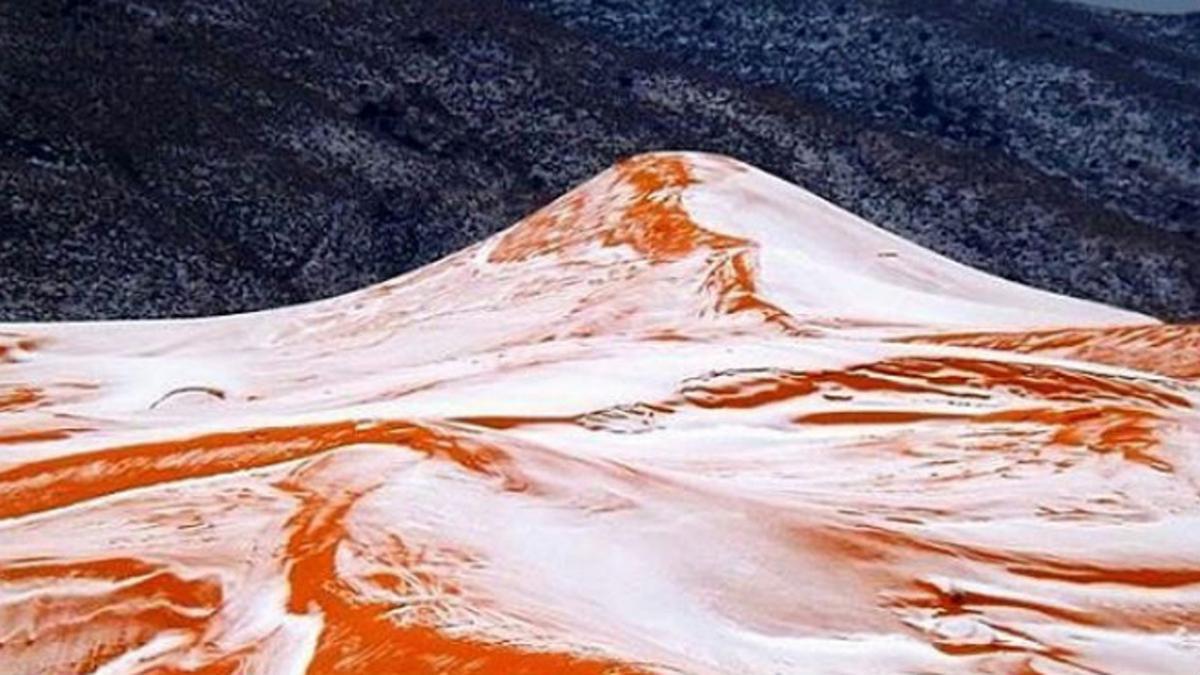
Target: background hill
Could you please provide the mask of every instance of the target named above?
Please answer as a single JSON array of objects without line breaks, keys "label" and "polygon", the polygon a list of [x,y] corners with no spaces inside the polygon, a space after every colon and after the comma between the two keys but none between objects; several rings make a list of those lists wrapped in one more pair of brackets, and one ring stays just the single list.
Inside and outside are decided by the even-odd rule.
[{"label": "background hill", "polygon": [[1200,317],[1200,16],[1136,16],[1050,2],[982,0],[932,3],[899,1],[784,3],[552,2],[258,2],[223,0],[195,3],[18,0],[0,5],[0,319],[52,319],[212,314],[255,309],[333,295],[413,269],[501,229],[626,154],[683,147],[732,155],[796,182],[894,232],[971,265],[1032,285],[1175,319]]}]

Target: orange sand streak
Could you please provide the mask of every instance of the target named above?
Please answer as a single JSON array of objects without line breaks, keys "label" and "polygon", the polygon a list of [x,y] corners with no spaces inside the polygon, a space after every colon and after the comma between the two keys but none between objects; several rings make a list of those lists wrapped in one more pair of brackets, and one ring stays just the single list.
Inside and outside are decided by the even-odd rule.
[{"label": "orange sand streak", "polygon": [[402,625],[386,616],[394,608],[386,604],[363,602],[355,597],[355,592],[338,577],[335,556],[339,543],[347,538],[344,520],[361,493],[347,492],[331,498],[307,489],[301,480],[287,480],[278,486],[300,498],[301,507],[290,523],[291,534],[286,545],[291,591],[287,609],[295,614],[319,610],[324,624],[315,655],[307,668],[310,673],[462,673],[511,673],[515,674],[556,673],[619,675],[643,672],[634,666],[562,653],[528,651],[510,646],[451,638],[430,627]]},{"label": "orange sand streak", "polygon": [[1090,329],[1075,329],[1006,333],[959,333],[909,337],[902,341],[969,347],[1035,354],[1043,354],[1147,371],[1180,378],[1200,378],[1200,325],[1154,325]]},{"label": "orange sand streak", "polygon": [[14,411],[30,407],[42,401],[44,397],[38,389],[29,387],[14,387],[5,392],[0,392],[0,412],[7,411]]},{"label": "orange sand streak", "polygon": [[501,478],[519,487],[519,478],[503,473],[507,458],[501,450],[417,425],[401,422],[391,422],[363,427],[350,421],[330,424],[299,427],[268,428],[208,435],[190,439],[140,444],[71,455],[25,464],[0,472],[0,518],[16,517],[58,508],[126,490],[193,478],[223,474],[295,460],[353,444],[395,444],[452,461],[469,470]]}]

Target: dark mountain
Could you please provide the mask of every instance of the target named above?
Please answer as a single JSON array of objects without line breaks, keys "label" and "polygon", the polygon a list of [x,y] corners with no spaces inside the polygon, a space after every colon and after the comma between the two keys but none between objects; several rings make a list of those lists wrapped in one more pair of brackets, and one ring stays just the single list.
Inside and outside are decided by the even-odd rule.
[{"label": "dark mountain", "polygon": [[730,154],[794,181],[895,232],[964,262],[1021,282],[1177,319],[1200,319],[1200,15],[1148,17],[1045,1],[697,2],[371,2],[161,2],[13,0],[0,5],[0,319],[51,319],[212,314],[259,308],[333,295],[415,268],[496,231],[625,155],[655,149],[696,149]]}]

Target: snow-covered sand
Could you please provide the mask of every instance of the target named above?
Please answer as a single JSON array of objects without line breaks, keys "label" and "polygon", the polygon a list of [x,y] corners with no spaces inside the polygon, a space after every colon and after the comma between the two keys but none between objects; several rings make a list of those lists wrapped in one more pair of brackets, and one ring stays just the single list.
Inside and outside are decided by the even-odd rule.
[{"label": "snow-covered sand", "polygon": [[726,157],[659,152],[626,160],[501,234],[414,273],[331,300],[252,314],[198,320],[0,325],[0,660],[6,672],[507,672],[886,673],[918,672],[1193,673],[1200,656],[1200,415],[1200,330],[1020,286],[967,268],[906,242],[792,185]]}]

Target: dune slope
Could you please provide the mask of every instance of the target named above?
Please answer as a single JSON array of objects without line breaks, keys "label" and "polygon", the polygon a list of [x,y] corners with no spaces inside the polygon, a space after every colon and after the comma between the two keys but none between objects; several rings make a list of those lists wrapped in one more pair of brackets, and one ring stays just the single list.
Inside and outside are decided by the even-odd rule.
[{"label": "dune slope", "polygon": [[803,190],[726,157],[660,152],[626,160],[496,236],[415,272],[335,299],[252,314],[194,320],[0,325],[0,659],[7,672],[293,673],[796,672],[1191,673],[1200,657],[1200,415],[1200,329],[1038,291],[974,271],[897,238]]}]

